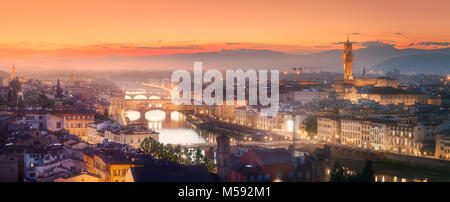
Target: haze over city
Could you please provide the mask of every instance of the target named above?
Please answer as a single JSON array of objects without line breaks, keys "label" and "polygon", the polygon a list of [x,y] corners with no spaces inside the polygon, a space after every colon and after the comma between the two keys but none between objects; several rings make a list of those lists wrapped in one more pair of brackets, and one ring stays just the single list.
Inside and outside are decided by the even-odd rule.
[{"label": "haze over city", "polygon": [[[446,25],[450,19],[447,9],[450,5],[449,1],[441,0],[430,2],[418,1],[358,1],[354,0],[334,1],[279,1],[275,5],[270,1],[167,1],[120,0],[116,1],[54,1],[50,0],[38,1],[19,1],[4,2],[0,10],[0,25],[2,29],[0,43],[0,70],[8,70],[14,62],[23,71],[34,69],[113,69],[157,69],[163,67],[177,67],[191,65],[180,59],[191,56],[159,57],[159,55],[189,54],[243,49],[254,50],[267,50],[297,55],[305,55],[339,49],[342,45],[348,35],[354,45],[354,49],[384,46],[391,46],[397,49],[444,49],[449,47],[450,28]],[[303,63],[312,67],[334,66],[333,62],[323,64],[317,59]],[[258,64],[237,61],[234,65],[240,66],[274,65],[269,62]],[[286,62],[285,67],[307,60],[302,58],[290,63]],[[227,60],[238,56],[248,54],[238,52]],[[210,66],[222,66],[228,64],[218,63]],[[282,62],[285,58],[278,58],[276,62]],[[205,58],[194,55],[193,58]],[[377,64],[363,64],[368,66]],[[110,62],[111,57],[115,63]]]},{"label": "haze over city", "polygon": [[[441,196],[446,190],[427,191],[420,186],[418,191],[401,192],[385,182],[412,182],[408,184],[435,182],[450,182],[450,29],[449,0],[314,0],[207,0],[42,0],[38,1],[16,0],[1,3],[0,11],[0,182],[20,182],[17,189],[36,200],[54,198],[62,200],[78,195],[87,201],[86,190],[95,191],[105,202],[105,196],[124,197],[129,201],[134,196],[150,198],[157,196],[165,199],[277,199],[283,195],[299,201],[304,197],[352,199],[357,192],[372,197],[400,196],[402,201],[409,201],[404,197],[425,194],[429,202],[431,195]],[[83,182],[80,191],[65,187],[65,182]],[[54,184],[33,182],[60,182],[62,191],[45,187]],[[121,182],[156,182],[160,184],[136,183],[129,191],[123,188],[131,184]],[[88,188],[85,182],[102,182],[99,186]],[[98,187],[106,187],[107,192],[97,192]],[[135,186],[143,186],[144,192],[137,191]]]}]

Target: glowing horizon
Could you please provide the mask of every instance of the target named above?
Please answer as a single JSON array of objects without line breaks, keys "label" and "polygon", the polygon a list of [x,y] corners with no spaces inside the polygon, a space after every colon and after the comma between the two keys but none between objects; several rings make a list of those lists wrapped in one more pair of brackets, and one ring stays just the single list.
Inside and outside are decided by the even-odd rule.
[{"label": "glowing horizon", "polygon": [[450,7],[450,1],[440,0],[431,2],[398,0],[394,2],[385,0],[369,2],[352,0],[338,1],[279,1],[275,4],[270,1],[189,1],[173,0],[169,1],[119,0],[113,2],[102,0],[93,2],[85,0],[71,2],[50,0],[33,1],[18,0],[3,3],[0,13],[2,32],[0,40],[0,59],[17,59],[37,57],[75,58],[82,57],[97,57],[113,55],[133,56],[148,55],[163,55],[217,51],[224,49],[266,49],[297,54],[303,54],[333,49],[342,49],[341,43],[349,33],[352,41],[361,42],[354,44],[355,49],[366,47],[370,44],[391,44],[398,48],[416,48],[429,49],[449,47],[450,27],[446,26],[450,18],[446,10]]}]

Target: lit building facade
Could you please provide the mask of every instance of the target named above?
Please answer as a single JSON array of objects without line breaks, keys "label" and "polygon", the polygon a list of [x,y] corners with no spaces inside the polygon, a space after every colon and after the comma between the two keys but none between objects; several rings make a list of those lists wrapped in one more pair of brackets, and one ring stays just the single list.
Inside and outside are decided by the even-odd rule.
[{"label": "lit building facade", "polygon": [[450,130],[444,130],[446,131],[442,131],[436,134],[436,146],[435,157],[441,159],[446,160],[450,160]]},{"label": "lit building facade", "polygon": [[106,129],[104,134],[104,138],[108,140],[108,142],[112,142],[121,144],[125,144],[137,149],[138,148],[140,148],[141,143],[147,138],[152,138],[156,140],[157,142],[159,139],[159,133],[149,130],[128,130],[114,131]]},{"label": "lit building facade", "polygon": [[390,152],[417,156],[421,154],[421,149],[423,145],[423,139],[418,135],[416,126],[412,124],[408,125],[393,125],[389,126],[388,138],[387,146],[386,150]]},{"label": "lit building facade", "polygon": [[362,147],[362,136],[361,132],[362,126],[360,121],[354,120],[341,120],[341,136],[342,134],[341,142],[342,144],[347,145],[358,147]]},{"label": "lit building facade", "polygon": [[53,126],[56,130],[61,129],[60,126],[65,129],[69,131],[69,133],[73,134],[79,137],[83,140],[87,141],[88,137],[87,138],[88,130],[88,124],[93,123],[94,121],[94,113],[92,110],[78,109],[71,110],[62,110],[54,111],[50,113],[53,116],[51,126]]},{"label": "lit building facade", "polygon": [[99,182],[125,182],[125,177],[128,170],[132,164],[132,160],[123,156],[123,155],[105,151],[104,153],[83,154],[83,159],[87,165],[86,167],[88,172],[99,176]]},{"label": "lit building facade", "polygon": [[339,143],[341,142],[341,120],[335,117],[318,117],[317,120],[317,138],[328,141]]}]

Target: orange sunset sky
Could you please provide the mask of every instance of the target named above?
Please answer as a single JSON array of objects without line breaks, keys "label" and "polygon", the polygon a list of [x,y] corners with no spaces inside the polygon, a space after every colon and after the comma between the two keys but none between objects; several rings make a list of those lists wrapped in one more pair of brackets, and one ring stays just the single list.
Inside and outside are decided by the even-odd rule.
[{"label": "orange sunset sky", "polygon": [[[393,44],[398,48],[441,48],[450,47],[450,0],[376,0],[371,1],[361,0],[294,0],[290,1],[282,0],[230,0],[226,1],[168,0],[161,1],[143,0],[15,0],[3,1],[0,7],[0,59],[15,59],[46,56],[57,57],[95,57],[113,55],[149,55],[202,52],[241,48],[258,49],[267,49],[298,54],[303,54],[342,47],[337,42],[344,41],[348,33],[352,41],[361,42],[369,42]],[[361,43],[354,48],[360,48],[365,46]]]}]

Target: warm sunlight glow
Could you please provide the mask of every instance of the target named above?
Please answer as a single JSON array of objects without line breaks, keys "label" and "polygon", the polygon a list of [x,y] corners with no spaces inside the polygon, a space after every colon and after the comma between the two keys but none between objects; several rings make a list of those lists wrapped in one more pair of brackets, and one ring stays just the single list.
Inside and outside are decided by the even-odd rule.
[{"label": "warm sunlight glow", "polygon": [[139,119],[140,117],[140,112],[132,110],[128,110],[127,112],[126,110],[126,114],[130,121],[134,121]]},{"label": "warm sunlight glow", "polygon": [[165,120],[166,113],[164,111],[158,110],[153,110],[149,111],[145,113],[145,117],[148,121],[159,122]]}]

